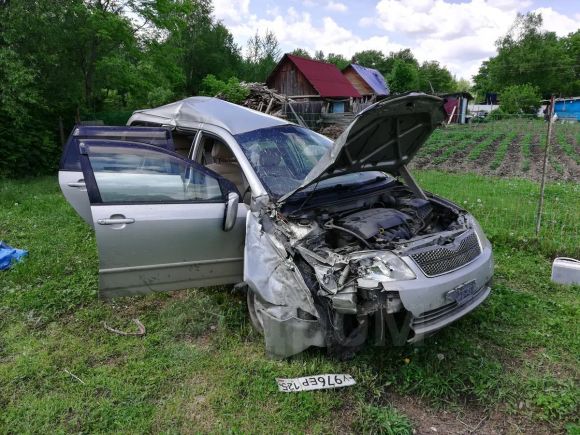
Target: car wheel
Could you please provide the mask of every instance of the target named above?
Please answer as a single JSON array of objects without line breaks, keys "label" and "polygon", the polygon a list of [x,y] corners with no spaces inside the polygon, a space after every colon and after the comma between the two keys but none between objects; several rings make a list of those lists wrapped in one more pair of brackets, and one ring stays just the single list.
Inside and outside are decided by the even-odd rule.
[{"label": "car wheel", "polygon": [[262,335],[264,334],[263,319],[263,315],[262,311],[266,308],[266,304],[264,302],[255,292],[248,288],[247,295],[247,304],[250,321],[253,327],[256,331]]}]

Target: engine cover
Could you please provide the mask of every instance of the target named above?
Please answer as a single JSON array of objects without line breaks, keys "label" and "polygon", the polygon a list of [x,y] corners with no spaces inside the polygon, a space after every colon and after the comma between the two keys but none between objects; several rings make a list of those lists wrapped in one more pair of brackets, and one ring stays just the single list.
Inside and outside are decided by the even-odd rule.
[{"label": "engine cover", "polygon": [[386,208],[374,208],[363,210],[349,215],[338,220],[337,224],[349,230],[354,232],[366,240],[385,233],[390,233],[392,238],[409,238],[410,236],[408,225],[412,220],[410,216],[398,210]]}]

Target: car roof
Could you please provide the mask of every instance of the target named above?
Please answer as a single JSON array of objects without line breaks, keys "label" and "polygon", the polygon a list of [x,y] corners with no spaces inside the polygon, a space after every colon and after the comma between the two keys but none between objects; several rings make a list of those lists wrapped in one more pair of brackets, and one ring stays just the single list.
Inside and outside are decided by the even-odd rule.
[{"label": "car roof", "polygon": [[190,97],[179,101],[155,108],[135,111],[128,121],[127,125],[144,123],[149,124],[160,124],[188,128],[198,128],[200,123],[215,125],[222,128],[235,135],[259,129],[291,124],[285,120],[275,117],[213,97],[201,97]]}]

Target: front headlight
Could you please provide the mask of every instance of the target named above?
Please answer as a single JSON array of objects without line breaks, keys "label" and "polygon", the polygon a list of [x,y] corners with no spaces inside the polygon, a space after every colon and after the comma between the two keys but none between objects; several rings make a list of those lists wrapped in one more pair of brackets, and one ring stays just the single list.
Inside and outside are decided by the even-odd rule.
[{"label": "front headlight", "polygon": [[380,282],[389,281],[394,281],[411,280],[416,278],[416,276],[406,263],[393,253],[381,251],[362,253],[352,259],[357,263],[359,276],[362,278]]},{"label": "front headlight", "polygon": [[485,234],[481,226],[478,222],[471,214],[467,214],[466,219],[469,224],[474,230],[479,240],[482,247],[491,245]]}]

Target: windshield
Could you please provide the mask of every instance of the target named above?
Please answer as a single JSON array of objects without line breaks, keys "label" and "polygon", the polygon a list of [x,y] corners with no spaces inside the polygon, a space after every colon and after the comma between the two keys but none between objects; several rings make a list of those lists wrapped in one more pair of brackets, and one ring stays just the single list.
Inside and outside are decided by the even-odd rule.
[{"label": "windshield", "polygon": [[320,159],[332,146],[331,140],[306,128],[291,125],[260,129],[237,135],[235,137],[256,173],[264,185],[274,197],[279,197],[299,187],[306,176]]}]

